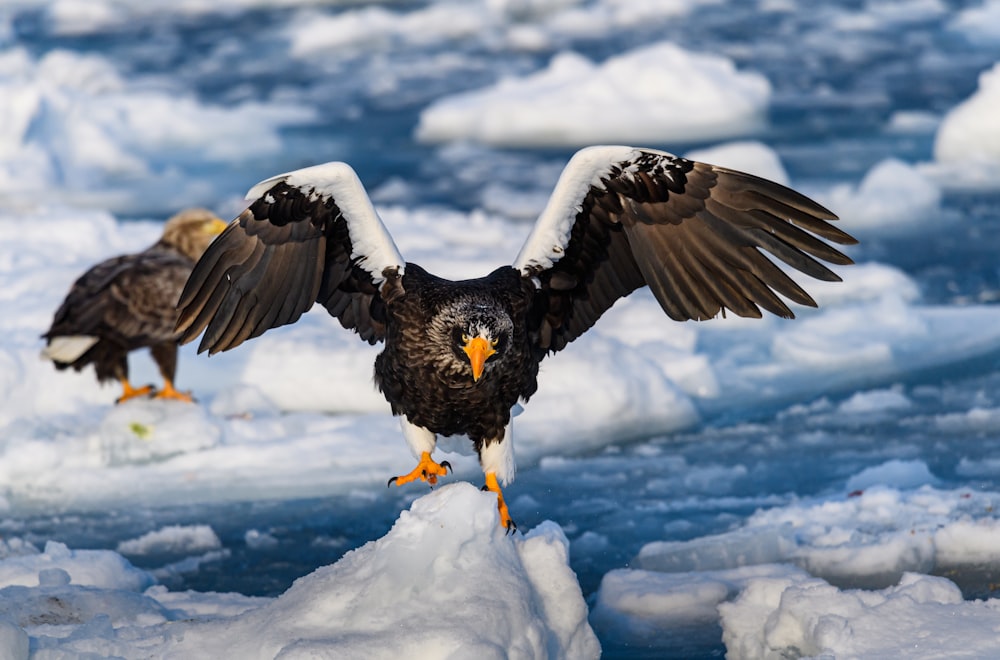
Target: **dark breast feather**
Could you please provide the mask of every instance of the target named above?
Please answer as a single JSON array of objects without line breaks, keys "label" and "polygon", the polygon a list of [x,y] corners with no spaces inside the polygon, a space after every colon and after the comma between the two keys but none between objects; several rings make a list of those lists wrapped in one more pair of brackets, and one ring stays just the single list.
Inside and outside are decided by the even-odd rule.
[{"label": "dark breast feather", "polygon": [[823,281],[839,281],[839,277],[818,260],[836,264],[851,264],[851,259],[818,238],[849,245],[857,240],[829,223],[837,217],[819,204],[786,187],[751,175],[680,158],[644,153],[635,163],[613,167],[600,186],[591,186],[580,206],[562,257],[549,268],[526,274],[526,285],[533,278],[539,282],[528,316],[529,333],[539,357],[559,350],[591,327],[617,300],[647,284],[666,314],[674,320],[706,320],[728,310],[744,317],[760,317],[762,308],[784,318],[795,316],[778,294],[802,305],[815,306],[813,299],[764,254],[764,250],[801,272]]},{"label": "dark breast feather", "polygon": [[188,342],[206,330],[198,350],[214,353],[232,348],[274,327],[293,323],[316,302],[323,304],[346,328],[355,330],[367,341],[374,343],[384,337],[384,316],[378,291],[367,273],[351,261],[352,247],[346,223],[333,199],[310,196],[297,188],[279,181],[256,201],[210,245],[196,266],[178,302],[181,310],[178,326],[182,342]]},{"label": "dark breast feather", "polygon": [[390,319],[385,349],[376,357],[375,370],[376,383],[391,405],[393,413],[406,415],[409,421],[441,435],[467,434],[479,449],[482,443],[503,437],[504,429],[510,420],[510,410],[519,398],[528,399],[537,389],[538,361],[532,356],[524,324],[515,322],[507,352],[490,377],[474,382],[466,371],[451,373],[441,369],[440,351],[451,351],[450,344],[440,345],[430,341],[426,329],[433,318],[458,297],[481,295],[486,306],[498,305],[514,319],[523,318],[528,301],[519,272],[507,265],[482,278],[455,282],[434,276],[415,264],[408,262],[403,280],[405,294],[387,308]]}]

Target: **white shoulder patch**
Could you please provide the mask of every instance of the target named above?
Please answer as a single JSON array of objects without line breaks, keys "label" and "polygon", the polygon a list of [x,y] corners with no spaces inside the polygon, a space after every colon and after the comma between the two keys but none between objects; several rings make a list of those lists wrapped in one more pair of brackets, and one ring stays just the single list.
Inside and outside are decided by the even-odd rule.
[{"label": "white shoulder patch", "polygon": [[[384,280],[383,272],[389,268],[395,268],[400,276],[404,273],[405,262],[391,236],[381,220],[355,171],[344,162],[330,162],[274,176],[257,184],[248,191],[245,199],[249,201],[259,199],[267,195],[273,186],[281,182],[298,189],[310,199],[332,199],[341,211],[346,222],[353,249],[351,256],[369,273],[376,284],[381,284]],[[273,201],[265,199],[269,204]]]},{"label": "white shoulder patch", "polygon": [[641,152],[636,148],[625,146],[594,146],[579,150],[570,160],[564,169],[545,208],[537,220],[532,230],[512,266],[525,274],[536,268],[547,269],[561,258],[568,243],[575,218],[582,207],[582,203],[592,185],[599,186],[602,178],[610,172],[613,166],[621,166],[636,158]]}]

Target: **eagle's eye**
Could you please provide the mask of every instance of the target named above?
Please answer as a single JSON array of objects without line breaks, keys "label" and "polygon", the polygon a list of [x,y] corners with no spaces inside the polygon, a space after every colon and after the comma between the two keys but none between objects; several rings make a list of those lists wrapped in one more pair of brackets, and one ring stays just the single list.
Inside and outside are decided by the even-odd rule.
[{"label": "eagle's eye", "polygon": [[461,338],[462,343],[464,344],[468,344],[470,340],[470,338],[468,334],[464,333],[462,333]]},{"label": "eagle's eye", "polygon": [[492,348],[496,348],[499,343],[499,338],[495,338],[490,341],[490,344]]}]

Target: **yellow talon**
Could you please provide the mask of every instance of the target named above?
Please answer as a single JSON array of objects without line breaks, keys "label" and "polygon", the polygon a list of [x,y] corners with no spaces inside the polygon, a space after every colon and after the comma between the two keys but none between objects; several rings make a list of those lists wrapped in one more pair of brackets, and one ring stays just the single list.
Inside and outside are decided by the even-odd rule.
[{"label": "yellow talon", "polygon": [[517,526],[511,518],[501,490],[494,472],[490,472],[485,474],[486,484],[485,489],[496,493],[498,500],[498,507],[500,518],[500,524],[509,533],[516,531]]},{"label": "yellow talon", "polygon": [[437,484],[437,477],[446,475],[451,466],[446,460],[439,464],[432,459],[429,452],[423,452],[417,466],[409,474],[393,477],[389,480],[387,485],[391,485],[394,483],[398,486],[405,484],[418,479],[425,481],[432,485]]},{"label": "yellow talon", "polygon": [[146,396],[153,392],[153,388],[150,384],[139,388],[134,388],[130,383],[127,378],[120,378],[120,381],[123,387],[123,394],[116,401],[117,405],[131,399],[143,396]]},{"label": "yellow talon", "polygon": [[190,392],[183,392],[176,390],[173,384],[170,380],[166,380],[163,389],[155,394],[153,398],[160,399],[169,399],[192,403],[194,401]]}]

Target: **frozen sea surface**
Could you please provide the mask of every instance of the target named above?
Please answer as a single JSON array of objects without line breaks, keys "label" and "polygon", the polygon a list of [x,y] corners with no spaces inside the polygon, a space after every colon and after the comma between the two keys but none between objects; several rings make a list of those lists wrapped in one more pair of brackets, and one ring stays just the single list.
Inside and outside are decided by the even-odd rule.
[{"label": "frozen sea surface", "polygon": [[[1000,631],[1000,307],[1000,114],[1000,35],[996,0],[883,2],[534,0],[439,2],[16,0],[0,12],[0,657],[250,657],[361,656],[492,657],[992,657]],[[91,373],[59,373],[38,358],[42,334],[70,283],[91,263],[153,242],[164,219],[186,205],[235,216],[250,185],[276,173],[333,159],[355,166],[405,257],[445,276],[474,277],[512,260],[573,149],[606,140],[665,149],[786,182],[830,206],[862,241],[838,284],[802,281],[821,307],[794,309],[798,318],[672,323],[645,291],[620,302],[595,328],[543,366],[539,391],[515,422],[519,477],[505,492],[523,536],[503,537],[489,496],[477,491],[482,472],[461,441],[446,448],[456,473],[439,488],[385,488],[386,479],[413,467],[396,422],[370,380],[375,353],[321,311],[210,360],[183,349],[177,382],[200,400],[196,406],[139,400],[114,408],[115,391],[98,387]],[[149,358],[136,354],[131,364],[139,382],[156,380]]]}]

